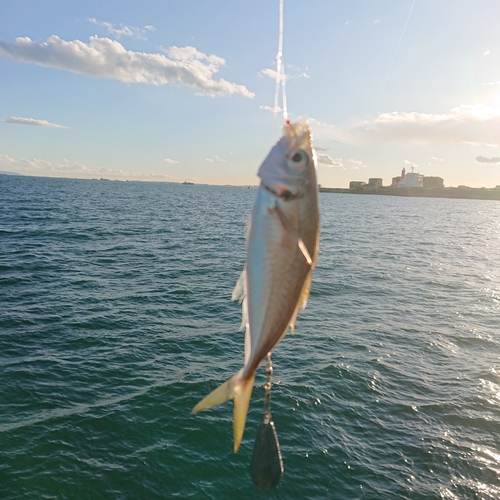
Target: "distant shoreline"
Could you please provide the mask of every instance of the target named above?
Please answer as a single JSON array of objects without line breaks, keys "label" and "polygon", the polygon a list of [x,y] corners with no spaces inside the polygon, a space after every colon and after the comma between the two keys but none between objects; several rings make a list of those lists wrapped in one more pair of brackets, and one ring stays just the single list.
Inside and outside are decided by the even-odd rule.
[{"label": "distant shoreline", "polygon": [[19,173],[15,172],[5,171],[0,171],[0,175],[7,175],[20,176],[24,176],[24,174]]},{"label": "distant shoreline", "polygon": [[362,188],[353,189],[345,188],[334,188],[320,187],[318,191],[326,193],[337,193],[352,194],[375,195],[417,197],[449,198],[462,199],[500,200],[500,188],[480,188],[456,187],[434,188],[411,187],[401,188],[380,188],[376,189]]}]

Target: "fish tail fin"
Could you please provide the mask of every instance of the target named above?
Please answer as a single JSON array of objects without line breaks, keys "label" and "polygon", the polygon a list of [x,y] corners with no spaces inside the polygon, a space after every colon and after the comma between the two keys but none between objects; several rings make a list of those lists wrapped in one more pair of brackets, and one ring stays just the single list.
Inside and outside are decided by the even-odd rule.
[{"label": "fish tail fin", "polygon": [[247,380],[242,379],[235,389],[234,401],[233,418],[234,450],[235,454],[238,450],[243,436],[246,420],[249,404],[253,388],[255,373]]},{"label": "fish tail fin", "polygon": [[243,435],[250,400],[253,388],[255,374],[246,380],[243,376],[243,369],[213,391],[203,399],[193,408],[192,413],[193,413],[219,405],[234,398],[233,423],[234,445],[234,452],[238,451]]}]

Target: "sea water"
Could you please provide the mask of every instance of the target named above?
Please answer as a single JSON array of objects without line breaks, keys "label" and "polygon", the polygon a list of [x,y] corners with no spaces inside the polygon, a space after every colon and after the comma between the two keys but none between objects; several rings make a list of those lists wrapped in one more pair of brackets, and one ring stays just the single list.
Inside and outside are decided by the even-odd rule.
[{"label": "sea water", "polygon": [[232,402],[192,416],[189,412],[197,402],[241,367],[243,359],[243,333],[239,331],[241,307],[229,299],[245,259],[245,228],[256,188],[0,176],[0,499],[149,499],[162,498],[259,499],[499,499],[500,487],[500,202],[493,201],[320,194],[321,236],[319,259],[307,308],[299,316],[295,334],[288,334],[273,352],[272,410],[286,470],[278,488],[270,492],[259,491],[250,483],[249,466],[256,432],[263,414],[263,368],[259,369],[240,453],[232,452]]}]

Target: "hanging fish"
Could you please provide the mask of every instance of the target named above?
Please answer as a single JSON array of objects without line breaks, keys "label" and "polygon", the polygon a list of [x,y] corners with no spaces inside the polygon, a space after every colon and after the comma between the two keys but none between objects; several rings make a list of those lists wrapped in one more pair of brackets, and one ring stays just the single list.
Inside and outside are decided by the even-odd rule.
[{"label": "hanging fish", "polygon": [[247,254],[245,266],[233,292],[233,300],[239,299],[242,304],[242,326],[246,328],[244,365],[241,370],[197,404],[193,409],[193,413],[221,404],[230,399],[234,399],[233,429],[234,435],[234,452],[238,451],[242,438],[256,370],[266,356],[283,337],[290,327],[293,331],[298,311],[305,306],[311,288],[312,272],[316,262],[319,240],[318,190],[316,176],[316,155],[312,145],[309,127],[305,123],[286,124],[284,134],[271,150],[258,171],[261,182],[252,212],[247,241]]}]

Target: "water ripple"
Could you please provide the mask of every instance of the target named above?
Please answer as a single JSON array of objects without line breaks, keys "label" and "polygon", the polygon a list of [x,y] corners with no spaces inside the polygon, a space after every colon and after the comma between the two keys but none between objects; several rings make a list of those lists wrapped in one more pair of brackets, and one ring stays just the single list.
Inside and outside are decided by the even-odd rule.
[{"label": "water ripple", "polygon": [[257,491],[250,482],[248,468],[256,430],[262,416],[264,373],[258,373],[241,451],[233,455],[231,403],[194,416],[189,413],[196,402],[242,366],[243,348],[239,305],[230,301],[231,291],[243,265],[245,227],[255,191],[241,188],[0,176],[2,187],[0,233],[0,492],[2,498],[263,498],[497,499],[500,495],[500,381],[498,313],[500,303],[499,244],[500,204],[488,201],[321,194],[322,244],[309,304],[298,319],[296,333],[288,335],[272,354],[275,371],[272,408],[285,462],[285,474],[277,491]]}]

